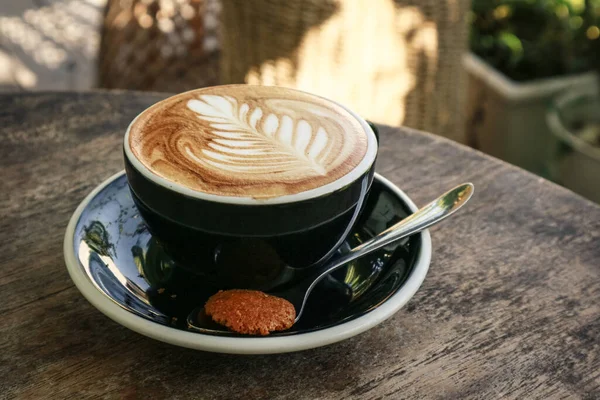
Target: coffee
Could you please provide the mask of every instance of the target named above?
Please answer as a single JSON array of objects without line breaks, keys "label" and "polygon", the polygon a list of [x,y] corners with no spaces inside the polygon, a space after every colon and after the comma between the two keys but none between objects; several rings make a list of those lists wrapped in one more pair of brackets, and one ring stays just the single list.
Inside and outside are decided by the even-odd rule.
[{"label": "coffee", "polygon": [[367,157],[374,156],[374,151],[368,151],[372,146],[364,125],[351,113],[336,103],[311,94],[285,88],[241,85],[230,85],[195,90],[169,98],[144,111],[132,124],[129,131],[129,145],[134,156],[154,174],[198,192],[221,196],[247,197],[263,199],[296,194],[312,190],[337,182],[361,166]]}]

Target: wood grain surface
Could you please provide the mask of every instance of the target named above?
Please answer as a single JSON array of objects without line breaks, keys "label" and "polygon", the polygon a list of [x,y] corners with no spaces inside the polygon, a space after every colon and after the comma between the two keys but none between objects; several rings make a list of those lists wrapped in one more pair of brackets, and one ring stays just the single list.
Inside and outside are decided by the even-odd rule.
[{"label": "wood grain surface", "polygon": [[432,230],[434,252],[429,276],[415,297],[394,317],[364,334],[337,344],[298,353],[266,356],[220,355],[187,350],[146,338],[114,323],[90,305],[73,286],[63,262],[62,241],[68,218],[85,195],[104,179],[123,168],[121,142],[126,126],[137,113],[165,95],[117,92],[0,95],[0,398],[41,399],[69,398],[184,399],[348,399],[422,399],[600,399],[600,207],[558,186],[444,139],[411,130],[382,127],[379,171],[401,187],[420,205],[452,186],[467,180],[475,183],[476,193],[467,210]]}]

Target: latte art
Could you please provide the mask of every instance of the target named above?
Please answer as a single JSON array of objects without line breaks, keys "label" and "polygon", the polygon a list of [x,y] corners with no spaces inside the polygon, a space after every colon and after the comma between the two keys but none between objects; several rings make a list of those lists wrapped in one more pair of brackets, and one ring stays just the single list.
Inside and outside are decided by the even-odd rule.
[{"label": "latte art", "polygon": [[293,194],[323,186],[347,174],[360,163],[367,151],[367,136],[361,123],[347,111],[335,103],[305,93],[282,88],[235,85],[202,89],[178,95],[159,103],[142,113],[130,128],[129,143],[136,158],[155,174],[198,191],[215,195],[266,198]]},{"label": "latte art", "polygon": [[[280,177],[301,178],[327,175],[327,169],[336,165],[336,161],[343,159],[343,154],[334,154],[335,139],[332,134],[328,133],[319,121],[313,121],[314,129],[306,119],[295,120],[289,115],[263,111],[266,105],[257,105],[251,109],[247,102],[239,106],[234,98],[209,95],[203,95],[199,100],[188,100],[187,107],[197,113],[199,119],[209,122],[211,129],[206,132],[210,139],[207,148],[201,150],[201,154],[196,155],[190,147],[185,148],[187,154],[198,163],[232,173],[246,174],[256,179],[265,179],[267,174],[278,173]],[[334,116],[328,115],[324,109],[323,117],[334,121]]]}]

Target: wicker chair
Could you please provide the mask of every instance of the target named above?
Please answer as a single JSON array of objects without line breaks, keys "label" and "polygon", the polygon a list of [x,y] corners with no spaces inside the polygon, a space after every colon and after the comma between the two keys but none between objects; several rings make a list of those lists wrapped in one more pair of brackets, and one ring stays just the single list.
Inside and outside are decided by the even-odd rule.
[{"label": "wicker chair", "polygon": [[464,142],[463,125],[465,86],[466,78],[461,64],[462,56],[467,47],[467,26],[466,17],[471,0],[295,0],[286,2],[270,0],[222,0],[222,47],[220,75],[222,83],[237,83],[242,82],[295,87],[335,99],[349,106],[371,120],[394,125],[402,124],[440,134]]},{"label": "wicker chair", "polygon": [[214,85],[218,83],[218,40],[217,36],[218,16],[220,4],[217,0],[108,0],[103,22],[100,48],[98,85],[103,88],[179,92],[199,87]]},{"label": "wicker chair", "polygon": [[[316,93],[342,102],[373,121],[396,125],[400,124],[437,133],[464,142],[463,127],[465,78],[460,59],[467,46],[466,16],[471,0],[289,0],[109,0],[104,25],[100,61],[100,85],[104,87],[168,91],[175,92],[220,83],[247,83],[288,86]],[[220,8],[220,34],[218,42],[215,23]]]}]

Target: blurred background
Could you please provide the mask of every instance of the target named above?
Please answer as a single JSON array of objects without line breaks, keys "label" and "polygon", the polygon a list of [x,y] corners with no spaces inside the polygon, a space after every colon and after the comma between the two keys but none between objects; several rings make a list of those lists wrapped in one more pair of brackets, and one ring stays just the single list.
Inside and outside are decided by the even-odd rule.
[{"label": "blurred background", "polygon": [[218,84],[245,83],[288,86],[310,91],[342,102],[376,123],[407,126],[431,132],[471,146],[558,183],[600,203],[600,106],[597,75],[600,70],[600,0],[164,0],[0,0],[0,91],[119,89],[174,92]]}]

